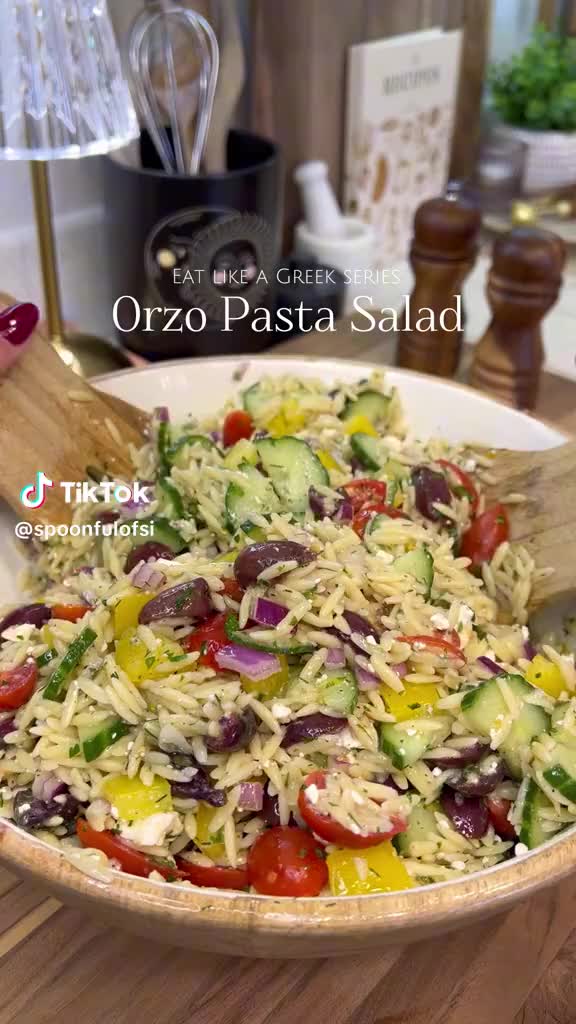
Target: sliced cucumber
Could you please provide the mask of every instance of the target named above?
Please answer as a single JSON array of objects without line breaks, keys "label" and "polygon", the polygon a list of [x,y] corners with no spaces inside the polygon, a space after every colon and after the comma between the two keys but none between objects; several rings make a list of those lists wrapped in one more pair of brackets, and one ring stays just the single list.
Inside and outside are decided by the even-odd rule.
[{"label": "sliced cucumber", "polygon": [[112,716],[106,720],[99,722],[97,726],[83,727],[78,728],[81,749],[86,761],[90,762],[97,759],[104,751],[130,732],[130,725],[118,718]]},{"label": "sliced cucumber", "polygon": [[258,454],[254,444],[249,440],[242,438],[232,446],[226,454],[223,461],[225,467],[229,469],[237,469],[243,464],[248,463],[255,466],[258,461]]},{"label": "sliced cucumber", "polygon": [[354,675],[346,670],[337,670],[339,671],[322,675],[317,682],[317,695],[318,703],[331,709],[347,715],[353,712],[356,706],[358,698],[358,686]]},{"label": "sliced cucumber", "polygon": [[430,596],[434,575],[434,562],[429,550],[425,545],[414,549],[396,558],[393,564],[393,568],[400,572],[411,576],[418,582],[424,584],[426,599]]},{"label": "sliced cucumber", "polygon": [[96,632],[89,627],[85,627],[70,644],[58,665],[49,677],[43,693],[43,699],[63,702],[70,678],[78,667],[82,659],[97,638]]},{"label": "sliced cucumber", "polygon": [[557,743],[551,756],[552,765],[543,772],[544,778],[549,785],[573,803],[576,803],[576,751]]},{"label": "sliced cucumber", "polygon": [[[153,540],[164,544],[172,550],[174,554],[178,554],[184,550],[187,546],[186,542],[179,532],[170,524],[169,520],[163,517],[148,517],[144,519],[133,520],[132,523],[138,523],[138,527],[136,531],[133,535],[137,545],[143,537],[146,540]],[[144,532],[139,529],[143,526],[148,527]]]},{"label": "sliced cucumber", "polygon": [[225,621],[225,631],[228,638],[233,642],[252,649],[264,651],[271,653],[299,656],[314,653],[315,645],[302,643],[288,638],[284,640],[265,642],[258,641],[252,638],[249,631],[240,630],[237,618],[230,614]]},{"label": "sliced cucumber", "polygon": [[406,857],[410,857],[412,844],[429,841],[435,837],[439,837],[439,833],[435,813],[439,808],[437,804],[426,805],[417,803],[411,810],[406,831],[394,837],[397,850]]},{"label": "sliced cucumber", "polygon": [[551,717],[552,729],[552,737],[559,743],[569,748],[576,748],[576,736],[564,727],[564,719],[571,706],[570,702],[563,702],[555,706]]},{"label": "sliced cucumber", "polygon": [[280,502],[270,481],[254,467],[244,462],[240,467],[246,481],[245,485],[234,482],[229,484],[225,497],[226,522],[229,530],[234,533],[241,529],[248,530],[253,529],[253,523],[251,518],[253,515],[264,516],[280,509]]},{"label": "sliced cucumber", "polygon": [[394,460],[387,460],[382,468],[386,477],[387,487],[387,494],[386,499],[388,504],[394,505],[395,498],[402,485],[402,481],[408,478],[409,473],[406,467]]},{"label": "sliced cucumber", "polygon": [[550,810],[553,806],[534,780],[530,780],[522,807],[519,841],[523,843],[530,849],[537,847],[553,836],[553,832],[543,827],[543,821],[542,812]]},{"label": "sliced cucumber", "polygon": [[351,435],[350,442],[353,453],[364,468],[374,472],[380,470],[381,460],[379,454],[378,444],[377,439],[370,435],[362,432],[358,432]]},{"label": "sliced cucumber", "polygon": [[409,723],[403,722],[401,726],[397,724],[385,723],[380,724],[380,749],[390,757],[394,766],[399,769],[403,769],[412,765],[419,761],[427,750],[442,743],[450,733],[451,725],[450,720],[443,718],[426,718],[426,729],[419,728],[418,720]]},{"label": "sliced cucumber", "polygon": [[271,401],[275,396],[271,393],[266,391],[261,383],[257,382],[245,391],[242,396],[244,408],[254,419],[258,419],[261,412]]},{"label": "sliced cucumber", "polygon": [[167,452],[167,457],[170,464],[176,466],[181,469],[187,469],[190,464],[195,449],[197,455],[200,449],[218,451],[218,448],[214,441],[208,436],[199,434],[187,434],[179,438],[175,443],[171,445]]},{"label": "sliced cucumber", "polygon": [[158,485],[161,491],[167,507],[167,512],[170,518],[179,519],[184,518],[185,514],[184,504],[182,496],[176,487],[168,477],[161,477],[158,481]]},{"label": "sliced cucumber", "polygon": [[488,680],[466,693],[461,704],[461,709],[468,727],[475,733],[490,738],[500,727],[509,713],[508,708],[498,684],[498,678],[505,679],[514,696],[521,699],[522,703],[520,710],[509,732],[499,748],[513,776],[520,779],[522,775],[522,753],[529,748],[532,740],[542,732],[547,732],[550,726],[550,717],[541,707],[528,702],[526,698],[534,694],[534,688],[519,675],[503,675]]},{"label": "sliced cucumber", "polygon": [[271,481],[285,511],[292,512],[295,517],[302,518],[308,508],[309,491],[311,486],[329,486],[329,474],[309,445],[303,440],[288,436],[276,439],[266,438],[256,442],[256,448],[264,469]]},{"label": "sliced cucumber", "polygon": [[392,396],[387,396],[374,390],[368,389],[361,392],[355,400],[351,400],[346,403],[344,410],[342,414],[342,419],[348,420],[355,416],[366,416],[369,421],[375,425],[380,424],[385,424],[388,420]]}]

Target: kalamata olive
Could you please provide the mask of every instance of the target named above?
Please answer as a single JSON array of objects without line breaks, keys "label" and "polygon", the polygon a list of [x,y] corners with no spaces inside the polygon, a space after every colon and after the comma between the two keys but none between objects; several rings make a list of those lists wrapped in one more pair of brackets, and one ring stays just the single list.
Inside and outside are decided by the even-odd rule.
[{"label": "kalamata olive", "polygon": [[287,725],[281,745],[284,749],[296,743],[315,739],[320,736],[340,732],[348,723],[347,718],[334,717],[326,715],[320,712],[316,712],[293,720]]},{"label": "kalamata olive", "polygon": [[506,773],[505,761],[497,754],[492,752],[476,764],[472,764],[460,771],[454,772],[447,780],[447,785],[467,797],[479,797],[489,795],[503,780]]},{"label": "kalamata olive", "polygon": [[279,803],[277,795],[272,796],[269,792],[269,784],[267,783],[264,789],[263,804],[260,816],[266,826],[272,828],[281,824],[279,810]]},{"label": "kalamata olive", "polygon": [[423,755],[423,759],[431,766],[443,769],[462,768],[468,765],[477,763],[487,754],[490,748],[486,742],[476,737],[464,737],[457,741],[451,741],[451,745],[431,749]]},{"label": "kalamata olive", "polygon": [[358,613],[347,610],[343,612],[343,617],[350,628],[351,633],[347,633],[334,627],[329,630],[339,637],[345,644],[349,644],[362,653],[365,653],[364,648],[354,643],[351,634],[358,634],[365,638],[370,637],[374,637],[377,642],[379,639],[379,634],[375,627],[366,619]]},{"label": "kalamata olive", "polygon": [[444,787],[441,794],[440,801],[443,811],[450,819],[455,830],[468,839],[480,839],[485,835],[489,824],[489,815],[487,807],[482,799],[473,797],[468,798],[448,787]]},{"label": "kalamata olive", "polygon": [[58,816],[65,821],[73,820],[77,815],[80,803],[69,793],[62,794],[49,801],[44,801],[34,796],[31,787],[18,792],[14,797],[13,806],[13,817],[16,824],[27,830],[32,830],[42,827],[52,818]]},{"label": "kalamata olive", "polygon": [[347,493],[338,490],[339,498],[331,498],[321,494],[314,487],[310,487],[308,496],[310,508],[316,518],[329,518],[335,521],[342,522],[348,522],[352,520],[353,516],[353,504]]},{"label": "kalamata olive", "polygon": [[280,563],[295,561],[299,566],[305,566],[314,560],[314,553],[304,546],[295,542],[282,540],[258,543],[246,546],[237,557],[234,564],[234,571],[237,581],[245,588],[256,582],[261,572]]},{"label": "kalamata olive", "polygon": [[51,618],[52,614],[51,609],[45,605],[40,603],[35,603],[22,606],[13,610],[3,617],[0,623],[0,634],[6,629],[12,626],[16,626],[26,624],[30,624],[38,628],[42,627]]},{"label": "kalamata olive", "polygon": [[[194,762],[197,769],[196,773],[189,781],[174,781],[170,783],[172,797],[188,800],[192,799],[201,801],[215,807],[223,806],[226,801],[226,796],[224,791],[217,789],[205,770]],[[179,759],[183,755],[176,755]]]},{"label": "kalamata olive", "polygon": [[174,558],[174,553],[171,548],[159,542],[149,541],[132,549],[127,557],[124,568],[124,572],[128,574],[142,561],[146,562],[161,558],[171,560]]},{"label": "kalamata olive", "polygon": [[162,592],[148,602],[141,610],[139,616],[139,622],[143,624],[174,617],[202,620],[208,617],[214,611],[210,589],[204,579],[198,577],[191,581],[177,585]]},{"label": "kalamata olive", "polygon": [[0,722],[0,749],[4,749],[6,747],[5,738],[7,735],[15,730],[14,720],[14,716],[11,715]]},{"label": "kalamata olive", "polygon": [[257,729],[257,719],[251,708],[247,708],[242,715],[234,714],[224,716],[219,719],[220,733],[218,737],[206,736],[206,748],[212,752],[231,752],[246,748],[249,744]]},{"label": "kalamata olive", "polygon": [[426,518],[433,521],[443,520],[442,514],[434,507],[434,503],[451,504],[451,494],[446,479],[442,474],[431,469],[427,466],[417,466],[412,470],[411,479],[414,487],[416,509]]}]

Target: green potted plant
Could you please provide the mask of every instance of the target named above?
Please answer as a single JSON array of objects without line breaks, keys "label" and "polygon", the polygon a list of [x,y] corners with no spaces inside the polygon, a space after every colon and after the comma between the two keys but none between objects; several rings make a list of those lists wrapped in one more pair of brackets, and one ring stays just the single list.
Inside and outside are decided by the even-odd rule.
[{"label": "green potted plant", "polygon": [[576,183],[576,38],[564,38],[538,26],[526,48],[506,61],[493,65],[488,76],[492,106],[500,121],[499,133],[515,137],[527,145],[527,154],[523,185],[524,193],[547,191]]}]

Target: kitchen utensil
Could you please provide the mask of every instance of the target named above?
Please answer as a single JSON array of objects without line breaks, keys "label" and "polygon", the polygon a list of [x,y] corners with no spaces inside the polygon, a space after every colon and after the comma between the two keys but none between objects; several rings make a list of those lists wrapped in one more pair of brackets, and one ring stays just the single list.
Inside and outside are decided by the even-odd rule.
[{"label": "kitchen utensil", "polygon": [[232,119],[242,91],[245,79],[245,60],[238,6],[233,0],[212,0],[218,11],[217,23],[220,52],[220,71],[204,155],[204,169],[206,173],[221,173],[227,170],[227,140]]},{"label": "kitchen utensil", "polygon": [[[502,912],[537,889],[556,883],[573,871],[576,855],[576,830],[571,829],[531,853],[461,879],[402,892],[359,898],[284,899],[171,885],[119,874],[106,881],[81,872],[60,851],[0,820],[0,858],[13,870],[112,924],[171,943],[242,956],[321,957],[372,952],[384,946],[436,937],[459,925]],[[98,384],[110,393],[148,408],[168,403],[174,419],[183,419],[193,408],[195,416],[205,416],[266,374],[355,382],[368,376],[376,367],[364,363],[327,359],[276,357],[269,355],[264,358],[222,358],[167,364],[107,377]],[[444,380],[390,368],[387,372],[388,383],[397,387],[416,435],[440,434],[453,441],[472,438],[503,447],[550,448],[563,442],[563,435],[539,421],[501,405],[486,396]],[[13,520],[4,514],[1,533],[0,593],[13,594],[15,567],[12,558]]]},{"label": "kitchen utensil", "polygon": [[[134,93],[146,128],[156,147],[164,169],[167,173],[194,174],[198,172],[206,141],[218,76],[219,56],[217,39],[209,22],[197,12],[174,5],[155,10],[145,9],[135,18],[129,38],[129,64]],[[179,30],[182,38],[187,37],[191,49],[197,56],[199,66],[197,111],[191,110],[184,114],[179,91],[174,41],[174,34]],[[159,96],[154,83],[153,71],[159,59],[164,70]],[[189,126],[195,114],[195,129],[191,143],[188,146]],[[168,132],[163,119],[163,106],[167,107],[170,125]]]},{"label": "kitchen utensil", "polygon": [[[146,414],[122,401],[103,395],[81,380],[59,357],[37,330],[25,353],[9,373],[0,377],[0,494],[20,516],[32,522],[62,524],[70,522],[72,506],[64,501],[65,493],[58,485],[60,481],[81,481],[87,479],[86,466],[93,466],[131,482],[134,476],[128,449],[129,443],[141,445],[148,418]],[[23,487],[34,482],[38,472],[42,472],[57,485],[48,491],[44,504],[38,509],[25,509],[19,496]],[[2,309],[16,301],[9,296],[0,295]]]}]

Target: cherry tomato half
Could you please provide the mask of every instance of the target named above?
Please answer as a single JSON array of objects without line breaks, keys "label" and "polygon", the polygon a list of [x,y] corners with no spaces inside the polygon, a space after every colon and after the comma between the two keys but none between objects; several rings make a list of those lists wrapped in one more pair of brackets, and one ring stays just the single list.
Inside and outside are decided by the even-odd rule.
[{"label": "cherry tomato half", "polygon": [[328,881],[328,872],[322,849],[310,833],[296,827],[288,826],[276,826],[261,833],[249,851],[247,864],[250,883],[258,893],[267,895],[297,897],[310,897],[318,895]]},{"label": "cherry tomato half", "polygon": [[489,814],[491,823],[498,835],[507,840],[515,840],[517,835],[513,825],[508,819],[508,815],[512,801],[505,799],[492,796],[486,796],[485,801]]},{"label": "cherry tomato half", "polygon": [[488,509],[474,520],[469,528],[462,536],[459,554],[470,559],[473,567],[477,567],[492,558],[499,545],[509,538],[509,522],[505,507],[501,504],[496,504]]},{"label": "cherry tomato half", "polygon": [[225,418],[223,426],[223,442],[224,446],[228,447],[234,444],[241,439],[250,439],[254,430],[254,424],[249,414],[242,410],[232,410]]},{"label": "cherry tomato half", "polygon": [[465,656],[461,649],[449,640],[439,636],[417,635],[397,637],[397,641],[407,643],[412,646],[419,645],[433,653],[444,653],[452,657],[465,661]]},{"label": "cherry tomato half", "polygon": [[215,656],[219,649],[229,643],[225,630],[225,623],[228,613],[224,612],[212,616],[193,632],[187,635],[181,643],[183,648],[188,652],[201,651],[197,664],[206,667],[219,671]]},{"label": "cherry tomato half", "polygon": [[211,887],[222,889],[242,890],[249,887],[248,871],[246,867],[237,868],[215,865],[201,865],[190,862],[182,858],[177,858],[177,865],[180,872],[187,880],[198,886]]},{"label": "cherry tomato half", "polygon": [[223,587],[223,594],[231,598],[238,603],[241,601],[244,594],[244,588],[240,585],[236,579],[232,578],[222,579]]},{"label": "cherry tomato half", "polygon": [[79,818],[76,822],[76,831],[79,839],[84,847],[100,850],[109,858],[118,861],[123,871],[139,877],[148,877],[152,871],[157,871],[168,881],[182,879],[182,873],[175,868],[154,862],[130,843],[109,831],[98,831],[92,828],[85,819]]},{"label": "cherry tomato half", "polygon": [[71,605],[57,604],[51,608],[53,618],[75,622],[80,620],[91,609],[86,605]]},{"label": "cherry tomato half", "polygon": [[387,487],[386,482],[377,480],[370,478],[361,478],[350,481],[343,487],[352,502],[354,513],[360,511],[364,506],[376,503],[381,503],[385,502],[387,491]]},{"label": "cherry tomato half", "polygon": [[314,771],[307,776],[298,797],[298,806],[301,816],[312,831],[323,840],[345,848],[360,849],[371,847],[380,844],[406,829],[406,820],[395,815],[391,819],[393,828],[386,832],[356,833],[348,829],[333,818],[318,811],[308,798],[305,791],[308,786],[314,785],[319,789],[326,788],[326,773],[322,771]]},{"label": "cherry tomato half", "polygon": [[6,670],[0,672],[0,710],[11,709],[17,709],[27,702],[34,692],[38,676],[38,669],[34,659],[30,659],[17,668]]},{"label": "cherry tomato half", "polygon": [[366,505],[356,512],[353,518],[352,527],[359,537],[363,538],[366,527],[371,518],[378,514],[382,514],[392,518],[406,518],[405,514],[385,503],[375,503]]},{"label": "cherry tomato half", "polygon": [[470,499],[471,513],[472,518],[476,518],[479,504],[479,495],[471,476],[457,465],[445,459],[437,459],[438,464],[450,471],[457,480],[459,484],[467,493]]}]

